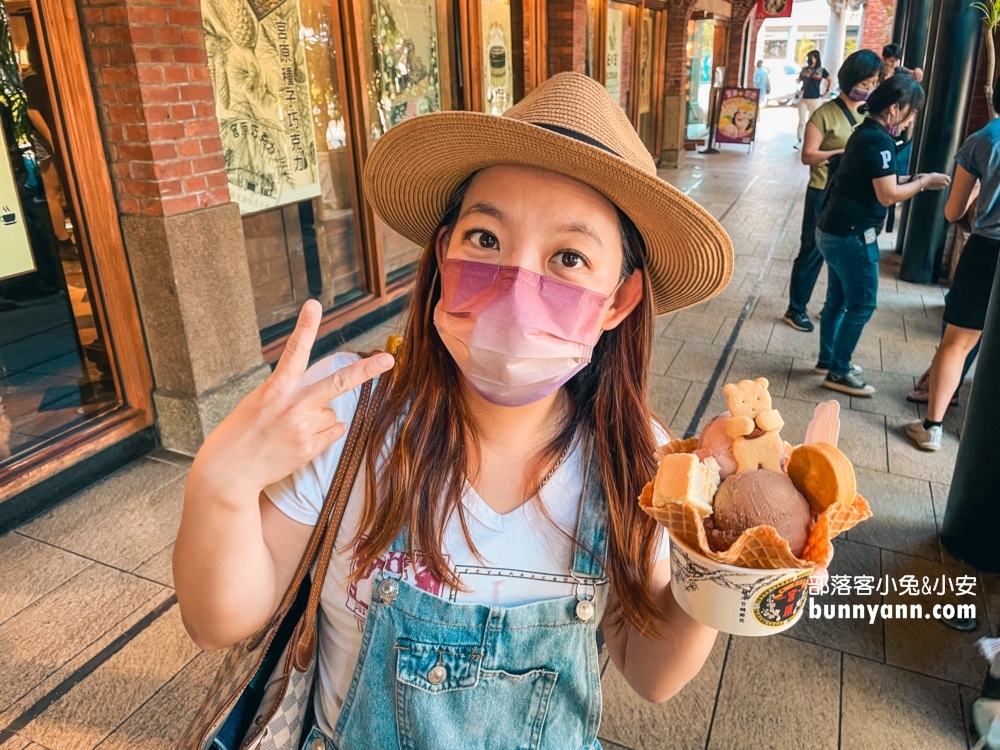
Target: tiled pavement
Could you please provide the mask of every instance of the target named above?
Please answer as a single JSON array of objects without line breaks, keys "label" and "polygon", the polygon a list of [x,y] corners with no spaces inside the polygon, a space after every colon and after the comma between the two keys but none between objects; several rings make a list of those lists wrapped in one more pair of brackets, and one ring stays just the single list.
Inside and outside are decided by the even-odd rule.
[{"label": "tiled pavement", "polygon": [[[170,559],[189,459],[160,450],[128,466],[0,540],[0,750],[141,750],[171,747],[202,697],[221,655],[201,652],[185,636],[173,598]],[[661,706],[635,699],[613,667],[604,671],[605,714],[600,737],[608,750],[660,748],[730,750],[749,748],[958,750],[970,746],[965,720],[985,672],[972,646],[977,638],[1000,627],[1000,575],[980,575],[977,595],[981,624],[976,633],[959,634],[933,621],[803,621],[786,634],[760,639],[720,637],[704,669],[676,698]],[[798,235],[806,173],[791,148],[792,111],[768,109],[763,134],[751,156],[733,146],[717,157],[692,156],[683,170],[662,173],[721,218],[737,246],[736,274],[728,290],[709,303],[658,321],[652,392],[653,406],[679,434],[698,427],[724,408],[719,389],[724,382],[762,374],[768,378],[790,442],[800,441],[815,403],[830,398],[812,372],[818,336],[797,333],[779,322]],[[863,336],[856,358],[880,392],[873,400],[842,398],[842,444],[858,468],[859,484],[876,516],[838,542],[831,573],[929,577],[974,573],[942,550],[937,536],[955,456],[961,412],[950,414],[944,448],[938,455],[917,453],[901,438],[901,426],[921,412],[903,398],[932,356],[940,328],[942,289],[897,282],[891,253],[884,257],[878,312]],[[391,322],[350,343],[357,349],[379,344],[392,329]],[[814,294],[813,314],[820,308],[823,286]]]}]

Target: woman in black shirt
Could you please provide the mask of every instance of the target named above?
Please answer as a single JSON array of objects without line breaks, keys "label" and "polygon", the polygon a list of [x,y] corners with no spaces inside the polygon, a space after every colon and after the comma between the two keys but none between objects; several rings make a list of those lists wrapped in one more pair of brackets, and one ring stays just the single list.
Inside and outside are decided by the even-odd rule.
[{"label": "woman in black shirt", "polygon": [[[832,79],[829,71],[822,67],[820,53],[816,50],[812,50],[807,55],[807,64],[800,73],[798,80],[802,85],[802,97],[798,104],[799,122],[797,133],[797,139],[800,144],[803,140],[805,128],[813,112],[822,104],[824,95],[829,92],[832,87]],[[823,82],[827,85],[823,91]]]},{"label": "woman in black shirt", "polygon": [[877,239],[889,206],[908,199],[922,190],[939,190],[951,183],[948,175],[937,173],[897,176],[895,137],[912,123],[924,100],[924,91],[912,77],[899,75],[888,79],[871,94],[867,103],[868,117],[851,136],[831,183],[820,216],[816,244],[829,268],[827,296],[821,319],[819,360],[813,371],[826,375],[823,387],[857,396],[871,396],[876,390],[862,380],[860,368],[851,364],[851,356],[866,324],[875,310],[878,285],[879,252]]}]

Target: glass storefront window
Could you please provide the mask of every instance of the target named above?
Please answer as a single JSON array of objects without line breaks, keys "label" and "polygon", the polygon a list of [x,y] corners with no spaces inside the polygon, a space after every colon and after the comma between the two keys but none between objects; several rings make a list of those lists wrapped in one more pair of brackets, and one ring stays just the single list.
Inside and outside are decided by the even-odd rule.
[{"label": "glass storefront window", "polygon": [[712,82],[715,23],[709,18],[688,21],[688,39],[687,46],[688,68],[687,117],[686,137],[691,139],[703,137],[707,134]]},{"label": "glass storefront window", "polygon": [[53,92],[42,63],[33,8],[22,3],[10,16],[0,0],[0,249],[0,465],[122,404],[107,340],[103,331],[101,301],[88,257],[83,248],[84,238],[74,205],[70,167],[61,147]]},{"label": "glass storefront window", "polygon": [[608,91],[624,110],[628,111],[631,87],[631,69],[633,34],[634,5],[608,0],[606,19],[605,72],[605,86]]},{"label": "glass storefront window", "polygon": [[587,0],[586,31],[585,74],[590,77],[596,77],[597,73],[596,58],[597,60],[596,41],[597,4],[596,0]]},{"label": "glass storefront window", "polygon": [[277,4],[256,4],[241,0],[203,0],[202,7],[209,61],[226,158],[231,195],[241,209],[259,327],[264,344],[288,332],[305,299],[317,298],[327,311],[363,295],[364,285],[360,267],[351,152],[338,63],[341,54],[332,4],[319,0],[285,0]]},{"label": "glass storefront window", "polygon": [[644,7],[642,12],[639,85],[638,132],[647,148],[653,149],[655,116],[652,110],[653,86],[654,51],[656,21],[658,12]]}]

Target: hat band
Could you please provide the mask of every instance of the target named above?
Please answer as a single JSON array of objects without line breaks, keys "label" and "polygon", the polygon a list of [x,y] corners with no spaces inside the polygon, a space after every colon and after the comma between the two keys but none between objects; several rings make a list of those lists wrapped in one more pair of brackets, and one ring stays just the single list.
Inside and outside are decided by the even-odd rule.
[{"label": "hat band", "polygon": [[619,158],[622,158],[619,154],[599,141],[586,135],[570,129],[545,123],[529,123],[536,126],[598,148]]}]

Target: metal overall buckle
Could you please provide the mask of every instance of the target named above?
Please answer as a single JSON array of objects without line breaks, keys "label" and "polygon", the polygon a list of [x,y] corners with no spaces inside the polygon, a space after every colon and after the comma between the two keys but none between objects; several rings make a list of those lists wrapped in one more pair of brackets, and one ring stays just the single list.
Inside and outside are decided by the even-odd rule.
[{"label": "metal overall buckle", "polygon": [[575,615],[580,622],[586,623],[591,621],[596,616],[596,608],[594,602],[597,590],[597,586],[607,582],[607,579],[594,579],[584,580],[571,573],[571,577],[575,580],[574,596],[578,600],[575,608]]}]

